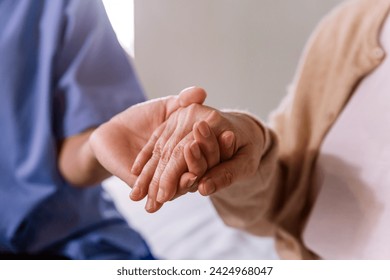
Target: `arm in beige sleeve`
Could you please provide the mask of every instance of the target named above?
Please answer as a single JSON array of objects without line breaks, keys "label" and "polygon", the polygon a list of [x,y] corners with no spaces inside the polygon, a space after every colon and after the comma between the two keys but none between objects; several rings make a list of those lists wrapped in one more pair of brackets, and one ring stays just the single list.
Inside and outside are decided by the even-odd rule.
[{"label": "arm in beige sleeve", "polygon": [[305,168],[305,164],[299,163],[301,156],[293,151],[290,156],[283,156],[283,149],[279,146],[282,144],[278,139],[276,132],[259,121],[256,123],[263,129],[265,137],[264,149],[257,169],[254,175],[242,180],[235,181],[229,186],[211,195],[211,199],[219,215],[226,225],[244,230],[252,234],[262,236],[270,236],[275,238],[277,251],[282,259],[314,259],[318,257],[305,247],[301,239],[301,234],[310,209],[313,197],[309,182],[310,178],[309,169]]},{"label": "arm in beige sleeve", "polygon": [[212,195],[211,199],[217,211],[225,223],[230,226],[242,229],[256,235],[274,235],[275,227],[275,218],[278,201],[278,196],[277,189],[278,181],[281,177],[277,162],[277,156],[278,146],[275,134],[261,122],[250,116],[264,132],[264,141],[265,139],[264,149],[257,169],[254,176],[235,182],[230,186]]}]

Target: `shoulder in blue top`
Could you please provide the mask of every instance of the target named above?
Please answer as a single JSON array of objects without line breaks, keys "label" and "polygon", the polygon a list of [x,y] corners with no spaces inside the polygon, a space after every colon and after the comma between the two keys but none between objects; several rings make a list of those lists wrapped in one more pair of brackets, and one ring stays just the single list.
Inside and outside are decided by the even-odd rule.
[{"label": "shoulder in blue top", "polygon": [[48,253],[61,255],[74,259],[97,259],[102,258],[139,259],[147,257],[150,253],[142,238],[134,231],[130,229],[100,186],[84,189],[77,189],[67,184],[60,175],[57,168],[57,144],[62,139],[98,125],[128,107],[145,99],[135,74],[110,25],[101,2],[94,0],[52,0],[30,1],[0,0],[0,126],[2,134],[0,140],[0,253]]}]

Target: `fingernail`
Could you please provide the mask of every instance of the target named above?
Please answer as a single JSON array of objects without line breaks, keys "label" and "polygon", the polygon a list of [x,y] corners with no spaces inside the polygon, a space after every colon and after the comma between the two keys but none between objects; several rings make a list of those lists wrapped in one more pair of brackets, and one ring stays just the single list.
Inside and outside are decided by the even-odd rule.
[{"label": "fingernail", "polygon": [[197,143],[192,143],[190,147],[191,152],[194,158],[198,160],[201,158],[201,152]]},{"label": "fingernail", "polygon": [[154,202],[150,199],[148,197],[147,202],[145,206],[145,210],[148,212],[150,212],[154,210]]},{"label": "fingernail", "polygon": [[210,131],[208,125],[204,123],[201,123],[198,125],[198,129],[201,135],[206,138],[210,136]]},{"label": "fingernail", "polygon": [[205,183],[204,188],[206,195],[209,195],[215,192],[216,191],[216,187],[214,183],[211,179],[207,179]]},{"label": "fingernail", "polygon": [[165,201],[166,196],[165,194],[165,190],[161,189],[159,189],[157,196],[157,201],[161,203],[164,203]]},{"label": "fingernail", "polygon": [[193,186],[196,181],[198,177],[196,176],[188,180],[186,187],[188,189],[189,189]]},{"label": "fingernail", "polygon": [[134,186],[132,190],[131,191],[130,196],[133,198],[138,198],[140,195],[140,188],[138,186]]},{"label": "fingernail", "polygon": [[226,149],[230,149],[232,146],[234,142],[234,135],[233,133],[229,133],[226,137],[225,135],[225,147]]}]

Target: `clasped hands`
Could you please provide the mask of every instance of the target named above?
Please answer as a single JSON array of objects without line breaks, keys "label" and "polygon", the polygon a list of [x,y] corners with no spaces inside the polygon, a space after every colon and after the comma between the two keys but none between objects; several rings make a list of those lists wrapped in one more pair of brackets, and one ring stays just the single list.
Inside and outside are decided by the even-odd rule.
[{"label": "clasped hands", "polygon": [[160,209],[164,203],[187,193],[198,191],[203,195],[209,195],[232,184],[255,175],[261,158],[264,136],[261,127],[250,117],[245,114],[222,112],[207,106],[202,105],[206,97],[204,90],[196,87],[183,90],[180,95],[150,101],[134,106],[119,114],[96,130],[91,137],[90,141],[96,157],[102,166],[132,187],[130,198],[137,201],[147,197],[145,210],[152,213]]}]

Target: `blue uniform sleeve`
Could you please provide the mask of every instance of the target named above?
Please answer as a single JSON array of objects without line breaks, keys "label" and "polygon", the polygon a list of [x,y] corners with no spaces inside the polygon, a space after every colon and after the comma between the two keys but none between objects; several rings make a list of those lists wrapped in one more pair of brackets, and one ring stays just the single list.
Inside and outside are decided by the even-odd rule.
[{"label": "blue uniform sleeve", "polygon": [[56,60],[54,108],[54,131],[59,139],[65,138],[83,131],[91,127],[95,127],[108,120],[114,115],[137,103],[146,100],[129,58],[120,45],[110,24],[101,1],[91,0],[74,0],[68,2],[64,10],[62,35]]}]

